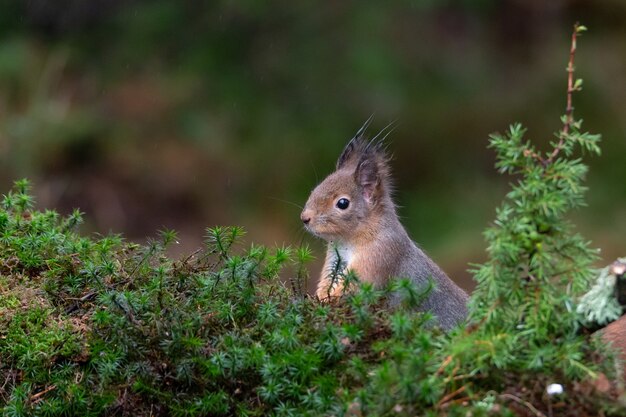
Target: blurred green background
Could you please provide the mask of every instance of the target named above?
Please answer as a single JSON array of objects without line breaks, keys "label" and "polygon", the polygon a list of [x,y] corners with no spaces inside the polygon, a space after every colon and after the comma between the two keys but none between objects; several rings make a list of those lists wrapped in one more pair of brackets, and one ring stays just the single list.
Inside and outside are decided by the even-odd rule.
[{"label": "blurred green background", "polygon": [[68,212],[76,206],[88,214],[84,232],[123,233],[128,239],[142,241],[164,226],[180,232],[180,254],[200,246],[206,225],[241,224],[249,231],[247,240],[270,245],[310,242],[319,258],[323,257],[322,243],[304,234],[298,216],[310,190],[330,172],[342,147],[368,116],[375,112],[374,130],[397,118],[398,127],[388,141],[393,152],[399,210],[408,231],[452,277],[470,289],[468,263],[485,259],[482,230],[489,224],[512,179],[495,174],[493,153],[486,149],[488,134],[518,121],[529,127],[529,137],[545,145],[560,127],[559,116],[564,112],[567,57],[572,24],[579,20],[591,29],[580,41],[576,75],[585,79],[584,91],[575,97],[576,114],[583,117],[587,129],[603,134],[603,157],[591,159],[589,207],[573,215],[583,234],[602,250],[603,263],[626,253],[626,2],[619,0],[569,1],[426,0],[385,2],[363,1],[164,1],[4,0],[0,5],[0,185],[4,194],[20,176],[33,179],[38,206]]}]

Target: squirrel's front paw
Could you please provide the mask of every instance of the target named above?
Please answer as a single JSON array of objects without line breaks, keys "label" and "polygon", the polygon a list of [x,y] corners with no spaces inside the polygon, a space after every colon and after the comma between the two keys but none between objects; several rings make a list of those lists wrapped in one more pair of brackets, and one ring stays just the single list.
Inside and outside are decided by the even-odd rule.
[{"label": "squirrel's front paw", "polygon": [[320,300],[325,301],[330,301],[331,299],[340,297],[342,294],[342,290],[339,285],[335,283],[336,284],[331,286],[327,284],[323,285],[323,284],[318,285],[318,287],[316,291],[316,295]]}]

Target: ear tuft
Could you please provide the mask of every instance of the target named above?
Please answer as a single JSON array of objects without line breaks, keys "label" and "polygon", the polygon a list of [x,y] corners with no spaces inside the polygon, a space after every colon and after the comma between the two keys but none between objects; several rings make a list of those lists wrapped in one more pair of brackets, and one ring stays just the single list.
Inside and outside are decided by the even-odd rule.
[{"label": "ear tuft", "polygon": [[337,162],[337,170],[344,168],[353,172],[355,182],[361,189],[364,197],[368,203],[374,204],[382,199],[387,195],[390,195],[392,188],[390,177],[389,158],[387,155],[385,147],[385,140],[395,127],[395,122],[392,122],[386,126],[370,140],[366,140],[365,135],[367,129],[372,119],[372,115],[357,132],[347,145],[339,158]]},{"label": "ear tuft", "polygon": [[337,161],[336,165],[336,169],[338,170],[347,165],[348,161],[354,159],[356,153],[356,149],[360,147],[358,142],[361,140],[356,138],[358,137],[354,137],[345,147]]},{"label": "ear tuft", "polygon": [[372,120],[373,116],[372,114],[365,122],[345,147],[337,161],[336,169],[340,169],[352,163],[356,163],[368,145],[365,140],[365,133]]}]

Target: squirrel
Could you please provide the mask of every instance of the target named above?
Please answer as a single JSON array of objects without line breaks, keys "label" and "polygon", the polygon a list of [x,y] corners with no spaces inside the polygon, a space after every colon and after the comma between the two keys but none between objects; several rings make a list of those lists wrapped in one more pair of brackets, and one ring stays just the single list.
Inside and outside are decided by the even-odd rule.
[{"label": "squirrel", "polygon": [[386,136],[377,141],[381,133],[371,140],[366,140],[365,132],[370,122],[371,116],[346,146],[338,159],[335,172],[331,174],[313,190],[301,214],[301,220],[308,231],[328,242],[326,257],[316,292],[320,299],[340,296],[342,291],[332,280],[334,270],[338,264],[342,272],[351,270],[363,281],[371,282],[377,287],[382,287],[392,278],[409,278],[418,285],[428,284],[429,279],[433,279],[434,288],[419,308],[434,314],[440,327],[447,331],[466,318],[468,295],[459,287],[411,240],[398,217],[392,195],[390,160],[384,148],[383,142]]}]

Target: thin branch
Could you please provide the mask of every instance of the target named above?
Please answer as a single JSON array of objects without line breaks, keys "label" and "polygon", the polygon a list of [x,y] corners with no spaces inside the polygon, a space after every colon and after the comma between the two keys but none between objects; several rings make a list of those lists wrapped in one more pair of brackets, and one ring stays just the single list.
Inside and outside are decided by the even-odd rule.
[{"label": "thin branch", "polygon": [[477,374],[479,375],[471,374],[461,374],[463,375],[451,376],[447,377],[444,381],[444,383],[447,383],[453,381],[457,381],[467,379],[485,379],[486,377],[485,375]]},{"label": "thin branch", "polygon": [[450,355],[448,356],[447,356],[438,369],[435,374],[436,375],[440,375],[446,367],[450,364],[453,359],[453,357],[454,356]]},{"label": "thin branch", "polygon": [[34,404],[35,404],[40,401],[41,401],[41,397],[51,391],[57,389],[56,385],[51,385],[51,386],[35,394],[30,397],[30,401]]},{"label": "thin branch", "polygon": [[454,397],[463,392],[467,389],[467,385],[464,385],[452,392],[443,397],[437,404],[434,408],[439,409],[448,402],[454,398]]},{"label": "thin branch", "polygon": [[563,133],[567,136],[573,122],[573,109],[572,98],[574,91],[574,78],[573,76],[575,71],[574,62],[575,55],[577,44],[577,36],[579,32],[579,24],[576,23],[572,34],[569,59],[567,70],[568,74],[567,103],[566,110],[566,120],[563,129]]},{"label": "thin branch", "polygon": [[575,70],[574,61],[577,44],[577,36],[584,30],[584,26],[580,26],[578,22],[574,25],[574,27],[571,38],[571,44],[568,65],[566,70],[568,73],[567,96],[567,100],[564,125],[559,136],[559,141],[552,152],[546,160],[546,165],[552,163],[564,146],[565,139],[569,134],[574,121],[573,116],[573,110],[574,110],[572,97],[577,88],[575,88],[574,79],[574,74]]},{"label": "thin branch", "polygon": [[525,406],[533,413],[538,417],[547,417],[545,414],[540,411],[532,404],[512,394],[504,393],[506,394],[500,394],[499,397],[505,399],[509,399],[514,401],[521,405]]},{"label": "thin branch", "polygon": [[82,302],[89,300],[95,296],[97,294],[93,291],[92,291],[90,292],[89,292],[85,295],[81,297],[70,297],[64,298],[67,300],[81,301]]}]

